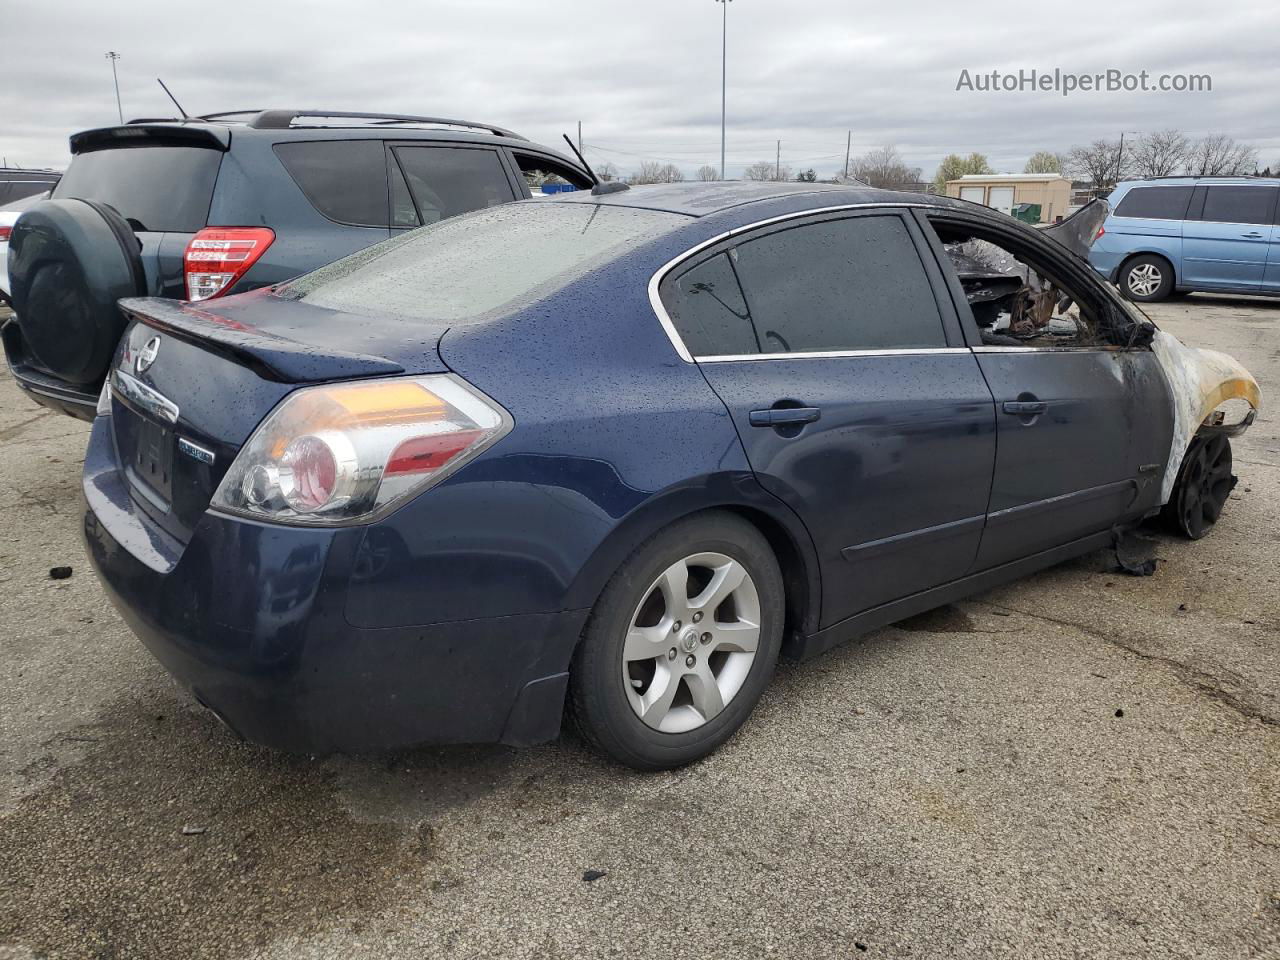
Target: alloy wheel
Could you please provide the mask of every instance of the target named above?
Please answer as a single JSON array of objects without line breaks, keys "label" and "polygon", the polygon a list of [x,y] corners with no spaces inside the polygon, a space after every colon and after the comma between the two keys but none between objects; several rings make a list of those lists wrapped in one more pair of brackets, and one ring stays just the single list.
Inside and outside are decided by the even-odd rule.
[{"label": "alloy wheel", "polygon": [[1129,270],[1127,282],[1129,289],[1135,296],[1152,296],[1158,291],[1163,281],[1163,275],[1158,267],[1150,263],[1141,263]]},{"label": "alloy wheel", "polygon": [[743,564],[721,553],[698,553],[672,564],[651,584],[633,613],[623,647],[622,680],[631,708],[646,725],[665,733],[681,733],[696,729],[716,717],[741,689],[755,659],[760,639],[761,611],[757,588]]},{"label": "alloy wheel", "polygon": [[1199,539],[1209,532],[1217,521],[1237,479],[1232,475],[1232,462],[1229,440],[1225,435],[1216,434],[1198,445],[1191,454],[1182,479],[1181,496],[1178,505],[1178,520],[1183,532],[1192,539]]}]

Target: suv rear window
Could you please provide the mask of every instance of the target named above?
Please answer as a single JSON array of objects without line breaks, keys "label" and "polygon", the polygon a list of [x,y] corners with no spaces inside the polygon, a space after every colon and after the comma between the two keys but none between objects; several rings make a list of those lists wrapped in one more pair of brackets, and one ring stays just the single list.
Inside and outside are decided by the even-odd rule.
[{"label": "suv rear window", "polygon": [[198,147],[157,145],[112,148],[77,154],[53,192],[53,198],[76,198],[93,200],[113,206],[138,231],[193,233],[206,225],[222,151]]},{"label": "suv rear window", "polygon": [[385,314],[415,320],[474,321],[520,301],[531,302],[581,277],[622,247],[634,247],[689,221],[682,215],[639,209],[571,203],[500,205],[403,234],[328,265],[279,289],[278,296],[344,312]]},{"label": "suv rear window", "polygon": [[1208,186],[1203,209],[1199,219],[1210,222],[1250,224],[1262,225],[1271,223],[1276,203],[1277,187],[1233,186]]},{"label": "suv rear window", "polygon": [[388,227],[388,206],[386,162],[382,140],[357,139],[340,141],[301,141],[277,143],[272,147],[285,168],[315,209],[328,219],[350,225]]},{"label": "suv rear window", "polygon": [[1141,218],[1181,220],[1185,218],[1192,191],[1192,185],[1182,186],[1143,187],[1132,189],[1126,193],[1115,212],[1116,216]]}]

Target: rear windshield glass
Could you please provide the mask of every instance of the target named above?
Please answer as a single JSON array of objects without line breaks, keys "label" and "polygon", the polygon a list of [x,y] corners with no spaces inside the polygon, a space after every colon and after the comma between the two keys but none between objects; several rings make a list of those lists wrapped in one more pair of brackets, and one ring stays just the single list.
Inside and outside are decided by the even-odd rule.
[{"label": "rear windshield glass", "polygon": [[112,206],[138,231],[193,233],[206,225],[215,181],[223,153],[219,150],[181,146],[140,146],[99,150],[77,155],[53,192],[54,198],[78,198],[98,201]]},{"label": "rear windshield glass", "polygon": [[375,312],[414,319],[456,322],[477,319],[522,300],[531,302],[579,278],[608,257],[645,242],[688,221],[683,215],[620,207],[530,201],[496,207],[424,227],[366,249],[295,280],[278,291],[279,296],[349,313]]}]

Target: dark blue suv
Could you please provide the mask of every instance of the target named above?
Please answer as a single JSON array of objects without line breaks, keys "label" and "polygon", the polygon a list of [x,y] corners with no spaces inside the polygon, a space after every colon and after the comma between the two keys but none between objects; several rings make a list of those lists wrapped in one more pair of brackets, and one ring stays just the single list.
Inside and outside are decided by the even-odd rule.
[{"label": "dark blue suv", "polygon": [[864,189],[725,183],[582,192],[479,211],[395,238],[284,285],[205,304],[125,299],[129,324],[95,420],[84,466],[85,534],[92,561],[122,615],[160,661],[231,727],[254,740],[301,751],[360,750],[433,741],[533,742],[556,735],[565,705],[590,742],[635,768],[666,768],[707,754],[745,722],[782,652],[805,658],[859,633],[1112,542],[1113,528],[1159,513],[1188,537],[1208,533],[1234,485],[1229,438],[1252,422],[1258,386],[1230,357],[1184,347],[1126,304],[1054,236],[965,202]]},{"label": "dark blue suv", "polygon": [[27,211],[12,235],[9,272],[15,317],[3,327],[4,350],[17,383],[37,402],[88,420],[124,324],[114,303],[123,296],[153,295],[201,301],[279,283],[402,232],[463,213],[538,195],[544,182],[589,188],[592,181],[579,163],[499,127],[481,123],[418,116],[311,110],[269,110],[214,114],[187,120],[145,119],[71,136],[72,163],[49,200]]}]

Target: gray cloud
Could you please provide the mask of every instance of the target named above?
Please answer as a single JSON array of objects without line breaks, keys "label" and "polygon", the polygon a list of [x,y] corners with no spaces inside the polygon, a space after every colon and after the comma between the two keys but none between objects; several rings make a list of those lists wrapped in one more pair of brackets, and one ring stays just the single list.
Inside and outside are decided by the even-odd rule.
[{"label": "gray cloud", "polygon": [[[242,107],[290,106],[434,113],[484,119],[551,143],[582,120],[590,160],[611,160],[625,172],[647,158],[671,160],[688,170],[719,158],[720,7],[710,0],[651,0],[628,7],[549,0],[537,5],[513,2],[336,2],[332,0],[263,0],[255,5],[213,7],[135,0],[109,5],[68,0],[51,9],[21,0],[0,0],[5,79],[0,86],[0,154],[25,165],[66,165],[68,133],[117,119],[106,49],[117,49],[125,116],[168,115],[172,109],[153,79],[161,75],[193,114]],[[775,139],[783,139],[783,162],[830,172],[842,164],[846,130],[853,130],[854,154],[890,142],[928,174],[945,152],[985,151],[997,168],[1017,170],[1036,149],[1061,150],[1096,137],[1176,126],[1190,133],[1223,132],[1259,146],[1262,163],[1280,164],[1274,37],[1280,35],[1280,6],[1241,2],[1090,0],[1036,10],[1023,0],[994,0],[968,8],[926,0],[909,6],[770,0],[734,0],[729,12],[729,174],[756,160],[773,157]],[[1211,93],[968,93],[954,90],[960,72],[1032,68],[1083,73],[1106,70],[1212,74]]]}]

